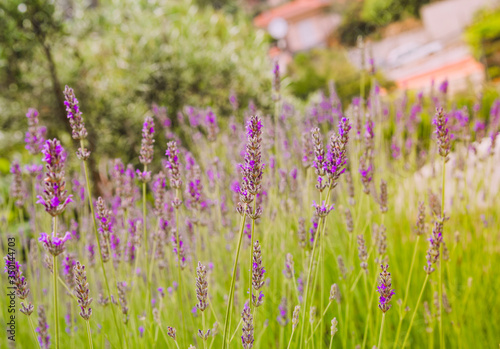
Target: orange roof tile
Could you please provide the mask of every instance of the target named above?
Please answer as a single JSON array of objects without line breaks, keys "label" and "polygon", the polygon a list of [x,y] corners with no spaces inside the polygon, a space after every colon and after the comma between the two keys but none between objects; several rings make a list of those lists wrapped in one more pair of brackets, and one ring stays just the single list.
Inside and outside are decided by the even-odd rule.
[{"label": "orange roof tile", "polygon": [[270,22],[275,18],[281,17],[285,19],[290,19],[292,18],[310,11],[329,6],[331,4],[330,0],[295,0],[274,8],[270,10],[264,12],[255,17],[253,22],[255,26],[262,28],[267,28]]}]

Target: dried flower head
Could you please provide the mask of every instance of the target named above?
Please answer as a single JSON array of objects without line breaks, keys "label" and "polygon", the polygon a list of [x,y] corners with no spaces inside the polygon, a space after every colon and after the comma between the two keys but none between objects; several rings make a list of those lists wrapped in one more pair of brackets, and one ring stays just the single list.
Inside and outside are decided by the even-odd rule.
[{"label": "dried flower head", "polygon": [[335,336],[335,335],[338,331],[338,322],[336,318],[333,318],[331,322],[331,329],[330,327],[331,332],[330,332],[332,337]]},{"label": "dried flower head", "polygon": [[352,216],[350,211],[349,208],[346,208],[345,211],[345,220],[347,231],[350,233],[352,233],[354,229],[354,225]]},{"label": "dried flower head", "polygon": [[81,309],[80,315],[83,319],[88,321],[92,314],[92,309],[89,307],[93,299],[89,295],[89,287],[86,275],[85,266],[81,264],[77,261],[74,268],[75,276],[75,284],[76,282],[75,290],[75,294],[77,298],[79,305]]},{"label": "dried flower head", "polygon": [[207,272],[206,267],[199,262],[198,262],[196,283],[196,291],[198,302],[196,306],[199,310],[204,311],[208,305],[207,301],[208,295],[208,291]]},{"label": "dried flower head", "polygon": [[293,330],[295,330],[299,322],[300,308],[300,306],[298,305],[296,306],[295,306],[293,314],[292,323]]},{"label": "dried flower head", "polygon": [[337,284],[335,282],[331,287],[329,299],[329,302],[333,302],[334,300],[338,303],[340,303],[341,297],[339,288]]}]

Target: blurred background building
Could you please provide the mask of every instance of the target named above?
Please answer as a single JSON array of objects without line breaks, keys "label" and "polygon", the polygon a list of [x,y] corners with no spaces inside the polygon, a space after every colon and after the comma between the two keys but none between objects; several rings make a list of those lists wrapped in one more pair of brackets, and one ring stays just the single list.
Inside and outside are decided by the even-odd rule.
[{"label": "blurred background building", "polygon": [[[388,80],[394,81],[397,87],[405,89],[430,89],[433,82],[438,83],[447,79],[451,88],[457,91],[482,82],[486,79],[486,66],[474,56],[469,45],[464,41],[464,30],[471,24],[479,10],[494,7],[498,2],[494,0],[446,0],[430,2],[421,0],[424,5],[418,7],[418,17],[406,17],[389,23],[377,31],[376,35],[367,35],[364,51],[355,46],[347,46],[348,58],[356,67],[361,68],[362,62],[367,62],[372,58],[375,64],[376,69],[381,71]],[[345,46],[339,38],[338,30],[342,24],[348,2],[335,0],[296,0],[288,2],[267,2],[269,8],[263,11],[254,18],[254,25],[267,31],[276,40],[269,53],[272,58],[277,58],[283,67],[292,61],[295,54],[317,48],[330,47],[334,49]],[[364,3],[361,1],[352,1],[351,3]],[[362,61],[362,51],[366,55]]]}]

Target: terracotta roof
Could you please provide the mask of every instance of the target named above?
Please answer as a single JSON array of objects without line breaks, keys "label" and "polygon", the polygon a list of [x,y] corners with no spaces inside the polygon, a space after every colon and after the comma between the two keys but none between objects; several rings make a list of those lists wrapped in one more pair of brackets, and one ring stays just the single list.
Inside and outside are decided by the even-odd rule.
[{"label": "terracotta roof", "polygon": [[267,11],[263,12],[254,18],[254,25],[261,28],[266,28],[269,24],[274,18],[281,17],[285,19],[290,19],[292,18],[310,11],[329,6],[331,4],[330,0],[295,0],[284,4]]}]

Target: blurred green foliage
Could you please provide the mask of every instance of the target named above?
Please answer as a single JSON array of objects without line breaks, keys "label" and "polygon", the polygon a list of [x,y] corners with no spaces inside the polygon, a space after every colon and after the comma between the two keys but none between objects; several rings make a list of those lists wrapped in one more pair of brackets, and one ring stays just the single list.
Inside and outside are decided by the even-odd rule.
[{"label": "blurred green foliage", "polygon": [[493,11],[489,10],[481,11],[477,14],[473,24],[465,31],[465,37],[477,58],[482,60],[486,63],[489,77],[494,78],[500,77],[500,8]]},{"label": "blurred green foliage", "polygon": [[233,90],[243,106],[252,98],[258,107],[267,110],[270,104],[271,65],[267,58],[266,38],[263,32],[257,31],[243,14],[217,11],[210,6],[200,8],[194,1],[157,0],[147,1],[123,0],[104,0],[89,6],[84,2],[65,2],[55,5],[51,2],[31,0],[21,3],[17,0],[7,0],[0,5],[0,126],[3,132],[0,136],[0,148],[5,152],[23,148],[23,133],[27,126],[24,115],[29,107],[39,108],[41,123],[48,126],[49,136],[66,137],[68,128],[62,103],[62,90],[66,84],[74,88],[81,105],[93,152],[111,157],[121,157],[126,161],[138,162],[130,150],[140,146],[142,120],[153,102],[168,107],[168,113],[175,123],[177,112],[187,105],[204,107],[210,105],[220,117],[230,115],[229,92]]},{"label": "blurred green foliage", "polygon": [[338,29],[338,35],[341,42],[347,45],[355,45],[358,36],[367,36],[377,31],[378,29],[408,16],[419,17],[420,8],[424,5],[430,2],[430,0],[367,0],[361,1],[349,2],[344,12],[343,21],[341,25]]},{"label": "blurred green foliage", "polygon": [[[349,62],[346,51],[340,48],[335,49],[315,49],[308,52],[300,53],[295,56],[293,61],[288,68],[288,73],[291,77],[290,92],[299,98],[303,99],[307,99],[311,93],[321,90],[327,91],[329,81],[335,82],[337,92],[341,100],[344,104],[349,103],[354,96],[359,96],[361,76],[361,72]],[[381,74],[377,73],[375,77],[381,86],[389,88],[393,85],[385,79]],[[371,85],[369,77],[365,76],[364,82],[365,96],[366,96]]]}]

